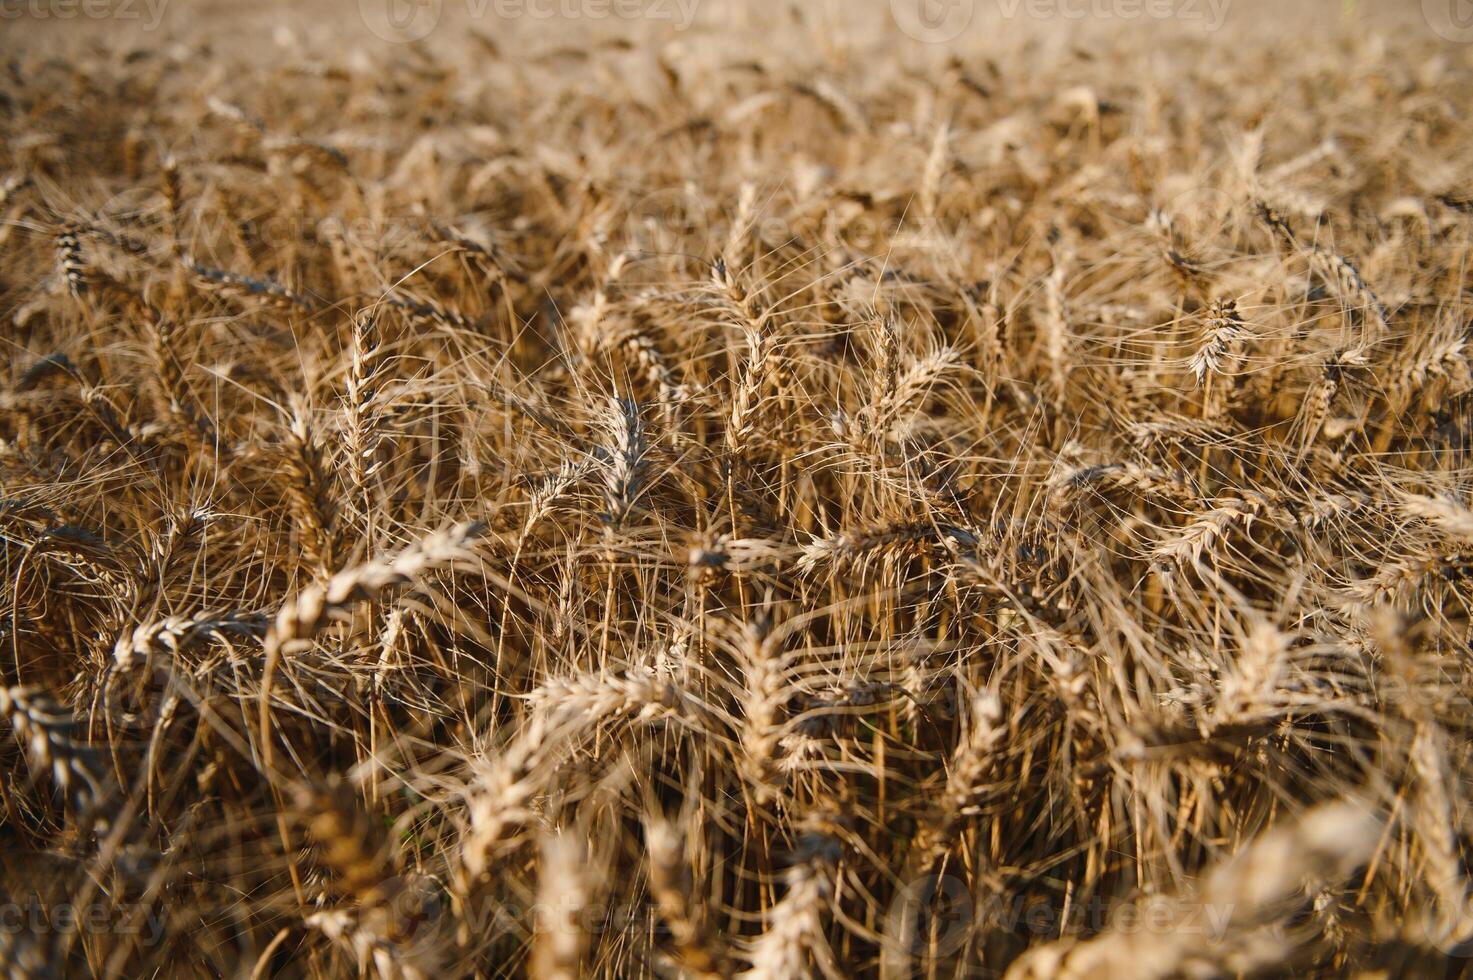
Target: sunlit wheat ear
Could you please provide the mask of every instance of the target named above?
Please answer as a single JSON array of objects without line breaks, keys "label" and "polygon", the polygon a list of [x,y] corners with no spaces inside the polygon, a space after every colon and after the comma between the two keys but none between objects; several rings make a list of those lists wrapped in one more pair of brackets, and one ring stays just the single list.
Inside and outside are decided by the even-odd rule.
[{"label": "sunlit wheat ear", "polygon": [[1423,876],[1437,902],[1436,914],[1429,916],[1431,939],[1444,946],[1465,943],[1473,937],[1473,912],[1469,898],[1469,877],[1463,865],[1458,829],[1462,824],[1463,803],[1457,798],[1451,767],[1445,747],[1446,731],[1425,716],[1416,726],[1409,752],[1414,783],[1411,822],[1425,861]]},{"label": "sunlit wheat ear", "polygon": [[1435,408],[1444,400],[1462,396],[1473,388],[1473,374],[1468,357],[1469,336],[1465,327],[1454,317],[1443,317],[1440,327],[1428,335],[1423,344],[1409,351],[1399,358],[1386,390],[1387,405],[1398,417],[1420,397],[1422,404]]},{"label": "sunlit wheat ear", "polygon": [[542,742],[554,734],[545,716],[533,715],[533,721],[521,727],[519,734],[486,765],[477,785],[471,789],[467,806],[468,826],[461,836],[459,859],[460,890],[469,891],[488,876],[508,837],[535,815],[529,806],[538,792],[546,760]]},{"label": "sunlit wheat ear", "polygon": [[917,196],[922,216],[927,219],[935,219],[944,178],[948,168],[950,152],[949,147],[951,137],[949,126],[942,124],[936,129],[922,174]]},{"label": "sunlit wheat ear", "polygon": [[648,718],[667,712],[695,717],[699,710],[681,690],[649,669],[640,667],[618,674],[606,672],[580,675],[569,679],[554,679],[530,692],[527,699],[535,714],[547,718],[553,726],[572,721],[591,728],[606,717],[621,716],[633,719]]},{"label": "sunlit wheat ear", "polygon": [[572,832],[551,834],[543,840],[539,858],[535,931],[529,975],[540,980],[573,980],[584,975],[582,963],[590,938],[587,928],[585,910],[591,901],[594,888],[593,870],[588,863],[586,844]]},{"label": "sunlit wheat ear", "polygon": [[361,512],[357,515],[361,524],[366,525],[373,502],[372,480],[382,467],[378,456],[384,440],[381,430],[382,422],[378,386],[386,380],[389,366],[382,355],[377,322],[369,314],[359,314],[354,318],[350,338],[348,371],[344,385],[343,403],[345,420],[342,458],[345,466],[352,507]]},{"label": "sunlit wheat ear", "polygon": [[525,277],[494,243],[485,236],[473,236],[458,228],[442,224],[433,220],[428,223],[437,238],[456,247],[469,257],[479,271],[492,283],[500,283],[507,278],[525,282]]},{"label": "sunlit wheat ear", "polygon": [[213,267],[185,257],[182,262],[196,288],[205,294],[218,295],[249,306],[264,306],[284,313],[310,311],[315,308],[315,302],[306,296],[291,290],[280,282]]},{"label": "sunlit wheat ear", "polygon": [[268,768],[271,757],[271,700],[274,675],[282,659],[309,648],[316,634],[334,620],[342,619],[356,602],[376,598],[388,590],[409,585],[436,570],[454,567],[474,559],[472,545],[483,529],[478,523],[461,523],[430,534],[395,555],[341,571],[324,582],[312,584],[281,608],[263,641],[264,654],[258,715]]},{"label": "sunlit wheat ear", "polygon": [[1341,302],[1348,307],[1361,310],[1365,319],[1365,329],[1357,348],[1366,349],[1379,342],[1390,329],[1388,312],[1377,295],[1365,281],[1354,263],[1338,253],[1317,244],[1309,247],[1311,269],[1337,294]]},{"label": "sunlit wheat ear", "polygon": [[48,694],[36,688],[9,687],[0,689],[0,715],[8,719],[18,740],[22,743],[35,766],[49,770],[56,786],[75,798],[85,810],[101,800],[101,785],[94,771],[95,762],[89,758],[89,752],[74,739],[78,721]]},{"label": "sunlit wheat ear", "polygon": [[743,331],[747,349],[732,397],[730,413],[727,421],[726,438],[729,451],[736,455],[752,440],[757,412],[764,388],[771,380],[771,364],[773,356],[773,338],[747,326]]},{"label": "sunlit wheat ear", "polygon": [[1056,506],[1067,509],[1087,500],[1090,494],[1112,495],[1117,494],[1132,496],[1166,505],[1191,506],[1199,500],[1198,494],[1184,478],[1134,463],[1106,463],[1071,469],[1062,469],[1052,480],[1052,501]]},{"label": "sunlit wheat ear", "polygon": [[622,674],[602,673],[552,680],[527,695],[531,710],[519,733],[500,749],[493,750],[473,768],[477,779],[467,792],[468,827],[462,837],[459,858],[459,886],[466,891],[485,879],[513,836],[535,819],[534,802],[546,789],[563,761],[599,732],[672,717],[699,726],[708,714],[695,698],[648,668],[634,668]]},{"label": "sunlit wheat ear", "polygon": [[339,287],[344,295],[353,295],[365,289],[371,278],[363,261],[342,222],[338,220],[328,219],[319,224],[319,233],[323,236],[331,254]]},{"label": "sunlit wheat ear", "polygon": [[286,430],[284,442],[283,467],[288,477],[285,486],[307,559],[325,573],[334,567],[337,549],[339,504],[336,485],[324,446],[311,411],[304,403],[298,402]]},{"label": "sunlit wheat ear", "polygon": [[942,550],[974,547],[977,539],[965,529],[930,523],[890,524],[843,532],[805,544],[794,568],[804,573],[836,572],[877,561],[887,556],[902,556],[921,552],[928,546]]},{"label": "sunlit wheat ear", "polygon": [[173,616],[140,625],[118,637],[113,650],[114,661],[119,671],[126,672],[143,662],[159,656],[175,656],[196,642],[215,637],[224,639],[258,637],[265,633],[270,617],[259,613],[237,613],[206,610],[190,615]]},{"label": "sunlit wheat ear", "polygon": [[93,418],[120,447],[131,448],[137,442],[141,442],[140,434],[130,430],[123,420],[118,406],[110,397],[107,392],[98,387],[88,384],[83,384],[77,389],[79,399]]},{"label": "sunlit wheat ear", "polygon": [[704,980],[729,977],[732,970],[705,921],[703,904],[693,889],[683,841],[675,828],[666,821],[650,821],[645,824],[645,841],[651,892],[663,921],[669,930],[681,967],[691,974]]},{"label": "sunlit wheat ear", "polygon": [[601,418],[605,436],[602,464],[605,485],[606,521],[617,527],[626,521],[644,491],[648,446],[645,434],[645,424],[638,404],[627,399],[617,398],[610,400]]},{"label": "sunlit wheat ear", "polygon": [[769,614],[763,613],[739,625],[736,638],[738,660],[745,685],[738,765],[750,783],[759,801],[764,802],[777,797],[779,776],[776,756],[779,746],[783,711],[789,696],[786,663],[777,639],[771,635],[772,624]]},{"label": "sunlit wheat ear", "polygon": [[228,453],[228,448],[222,449],[213,426],[204,413],[189,388],[185,378],[185,366],[181,361],[177,340],[176,325],[162,316],[147,314],[144,326],[153,365],[168,415],[186,431],[201,439],[215,453]]},{"label": "sunlit wheat ear", "polygon": [[1194,515],[1180,527],[1164,533],[1152,549],[1152,559],[1157,566],[1168,573],[1173,569],[1200,563],[1216,554],[1235,532],[1241,533],[1250,530],[1254,523],[1274,514],[1273,506],[1260,495],[1249,495],[1243,498],[1227,498],[1216,500],[1214,508]]},{"label": "sunlit wheat ear", "polygon": [[1316,242],[1305,242],[1298,238],[1282,213],[1266,202],[1260,200],[1254,203],[1259,219],[1275,236],[1282,245],[1292,250],[1301,250],[1307,255],[1310,268],[1347,307],[1361,310],[1367,322],[1361,341],[1354,347],[1364,350],[1379,342],[1390,328],[1388,311],[1377,295],[1365,281],[1354,263],[1344,256]]},{"label": "sunlit wheat ear", "polygon": [[413,321],[422,325],[433,326],[441,326],[458,330],[475,330],[476,324],[472,319],[463,313],[432,298],[413,296],[402,290],[396,290],[385,296],[384,301],[405,314]]},{"label": "sunlit wheat ear", "polygon": [[[1270,830],[1236,855],[1210,869],[1195,892],[1159,901],[1155,913],[1166,929],[1107,929],[1095,938],[1079,941],[1071,939],[1035,948],[1014,963],[1007,972],[1008,980],[1061,980],[1107,975],[1127,975],[1147,980],[1185,975],[1228,975],[1286,965],[1295,951],[1280,932],[1274,929],[1309,902],[1306,886],[1339,882],[1372,857],[1381,829],[1381,819],[1359,802],[1326,804],[1305,814],[1297,822]],[[1181,927],[1189,919],[1203,923],[1204,928],[1189,930]]]},{"label": "sunlit wheat ear", "polygon": [[677,406],[687,401],[691,394],[689,387],[681,382],[677,374],[670,366],[654,337],[637,320],[634,324],[612,335],[609,343],[624,353],[633,376],[641,378],[650,390],[655,391],[662,409],[667,416]]},{"label": "sunlit wheat ear", "polygon": [[1208,376],[1222,373],[1227,361],[1247,335],[1235,302],[1229,298],[1215,299],[1206,314],[1206,331],[1202,345],[1193,355],[1188,365],[1200,386]]},{"label": "sunlit wheat ear", "polygon": [[1301,436],[1303,445],[1307,446],[1322,438],[1325,434],[1331,409],[1347,372],[1354,369],[1364,367],[1366,363],[1364,353],[1358,350],[1340,350],[1332,353],[1324,359],[1316,376],[1306,391],[1300,412]]},{"label": "sunlit wheat ear", "polygon": [[903,888],[886,912],[882,956],[882,977],[905,976],[914,971],[913,958],[923,937],[919,933],[922,907],[930,898],[937,884],[932,869],[953,847],[979,795],[984,791],[989,775],[994,772],[1007,730],[1001,718],[1002,705],[995,693],[985,692],[972,699],[966,732],[948,763],[943,791],[922,816],[902,871]]},{"label": "sunlit wheat ear", "polygon": [[960,355],[955,349],[943,346],[925,355],[910,359],[900,368],[898,353],[896,363],[884,366],[884,393],[873,403],[871,420],[876,437],[897,435],[908,414],[919,408],[926,395],[934,391],[953,374],[960,364]]},{"label": "sunlit wheat ear", "polygon": [[[730,232],[722,254],[740,267],[747,261],[747,254],[754,228],[758,198],[758,188],[754,182],[744,181],[739,192],[737,208],[731,222]],[[728,260],[723,258],[723,264]]]},{"label": "sunlit wheat ear", "polygon": [[1223,672],[1217,701],[1210,724],[1228,725],[1254,719],[1261,714],[1270,714],[1275,702],[1276,694],[1284,685],[1283,675],[1287,668],[1291,638],[1269,622],[1249,623],[1233,664]]},{"label": "sunlit wheat ear", "polygon": [[[137,587],[135,570],[130,564],[120,560],[118,555],[108,544],[89,529],[68,525],[53,526],[29,536],[26,547],[32,557],[45,559],[72,570],[85,579],[98,583],[120,602],[127,601]],[[106,427],[115,431],[122,431],[120,426],[115,423]]]},{"label": "sunlit wheat ear", "polygon": [[1263,224],[1278,240],[1281,244],[1292,248],[1297,246],[1298,240],[1288,221],[1281,212],[1268,203],[1260,199],[1253,202],[1256,215]]},{"label": "sunlit wheat ear", "polygon": [[1473,542],[1473,509],[1448,499],[1406,492],[1399,497],[1400,510],[1409,517],[1425,521],[1456,539]]},{"label": "sunlit wheat ear", "polygon": [[766,930],[752,942],[745,953],[750,968],[737,975],[745,980],[773,980],[808,975],[815,967],[824,977],[835,978],[841,975],[825,933],[827,920],[834,895],[837,866],[842,851],[836,839],[823,833],[806,833],[799,840],[792,864],[783,872],[784,894],[768,916]]},{"label": "sunlit wheat ear", "polygon": [[605,338],[603,332],[605,321],[611,306],[609,291],[618,282],[629,262],[629,253],[620,253],[612,259],[603,279],[598,283],[592,299],[573,308],[568,315],[568,321],[575,331],[573,341],[577,349],[584,354],[591,354],[603,346]]},{"label": "sunlit wheat ear", "polygon": [[374,816],[365,811],[350,788],[340,780],[331,780],[321,787],[300,787],[294,797],[295,817],[316,847],[320,861],[331,871],[334,891],[351,899],[361,907],[373,906],[390,898],[386,890],[395,871],[391,848]]},{"label": "sunlit wheat ear", "polygon": [[687,570],[690,581],[698,585],[711,585],[724,572],[739,574],[750,572],[789,556],[792,550],[770,539],[760,538],[733,538],[728,535],[704,533],[692,535],[687,556]]},{"label": "sunlit wheat ear", "polygon": [[[1463,866],[1459,834],[1465,805],[1457,792],[1448,751],[1448,733],[1438,720],[1436,707],[1443,699],[1425,677],[1407,642],[1408,620],[1383,605],[1369,612],[1369,631],[1386,661],[1388,675],[1397,682],[1391,689],[1393,706],[1412,726],[1412,735],[1407,750],[1410,789],[1408,795],[1408,821],[1418,843],[1424,865],[1421,874],[1437,905],[1414,926],[1426,931],[1426,939],[1446,947],[1473,939],[1473,911],[1469,899],[1469,878]],[[1447,508],[1429,508],[1433,515],[1449,518]],[[1451,527],[1463,526],[1454,519]]]},{"label": "sunlit wheat ear", "polygon": [[996,753],[1001,746],[1007,730],[1002,717],[1002,705],[996,694],[989,692],[977,696],[972,702],[966,737],[959,744],[948,766],[945,787],[931,812],[926,813],[913,843],[909,866],[917,873],[925,873],[953,843],[956,833],[992,767],[997,764]]},{"label": "sunlit wheat ear", "polygon": [[555,472],[534,486],[528,496],[528,503],[524,525],[525,531],[529,533],[553,512],[554,508],[567,499],[577,486],[589,477],[595,468],[591,462],[577,462],[569,460],[562,463]]},{"label": "sunlit wheat ear", "polygon": [[1161,209],[1153,209],[1148,218],[1148,227],[1156,237],[1163,259],[1178,279],[1183,288],[1200,288],[1207,274],[1200,263],[1189,255],[1182,244],[1172,217]]},{"label": "sunlit wheat ear", "polygon": [[726,445],[729,453],[738,457],[753,440],[765,394],[777,382],[776,340],[771,312],[761,301],[742,271],[730,266],[724,258],[718,258],[712,266],[711,285],[718,299],[728,310],[734,325],[742,337],[745,350],[734,377],[729,411],[726,420]]}]

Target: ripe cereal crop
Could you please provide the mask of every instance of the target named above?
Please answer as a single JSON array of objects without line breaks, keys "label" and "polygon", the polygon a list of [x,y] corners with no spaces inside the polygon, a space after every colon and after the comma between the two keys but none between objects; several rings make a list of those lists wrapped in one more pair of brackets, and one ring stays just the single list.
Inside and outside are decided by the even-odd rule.
[{"label": "ripe cereal crop", "polygon": [[1172,17],[1128,17],[1129,4],[958,3],[970,25],[943,39],[906,2],[610,4],[429,3],[388,22],[373,3],[228,5],[166,0],[157,23],[122,24],[129,6],[16,5],[0,47],[0,972],[9,977],[1056,978],[1460,976],[1473,945],[1468,868],[1473,835],[1473,350],[1473,50],[1403,3],[1168,4]]}]

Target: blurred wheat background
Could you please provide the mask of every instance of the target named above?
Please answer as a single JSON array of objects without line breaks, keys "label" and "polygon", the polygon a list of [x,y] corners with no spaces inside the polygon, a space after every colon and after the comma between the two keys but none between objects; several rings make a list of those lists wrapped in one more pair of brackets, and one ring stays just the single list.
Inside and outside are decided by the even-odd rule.
[{"label": "blurred wheat background", "polygon": [[594,0],[522,8],[470,3],[274,5],[27,0],[0,9],[0,834],[0,961],[10,977],[1166,977],[1459,975],[1473,947],[1467,871],[1473,560],[1469,258],[1473,234],[1473,46],[1450,36],[1438,4],[1196,2],[1075,4],[642,1],[625,17]]}]

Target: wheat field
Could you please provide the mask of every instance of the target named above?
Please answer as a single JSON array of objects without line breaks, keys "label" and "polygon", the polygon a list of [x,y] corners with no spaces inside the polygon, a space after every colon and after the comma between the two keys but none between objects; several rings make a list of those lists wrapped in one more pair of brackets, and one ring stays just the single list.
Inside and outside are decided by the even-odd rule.
[{"label": "wheat field", "polygon": [[1473,646],[1473,286],[1473,47],[1440,37],[1411,5],[1233,3],[1221,17],[1135,20],[1114,0],[1079,17],[989,2],[956,38],[916,37],[903,3],[644,2],[641,17],[535,16],[448,2],[425,36],[387,38],[371,3],[297,7],[186,3],[65,21],[52,0],[0,9],[0,332],[0,961],[9,977],[1076,978],[1459,976],[1473,951],[1467,853]]}]

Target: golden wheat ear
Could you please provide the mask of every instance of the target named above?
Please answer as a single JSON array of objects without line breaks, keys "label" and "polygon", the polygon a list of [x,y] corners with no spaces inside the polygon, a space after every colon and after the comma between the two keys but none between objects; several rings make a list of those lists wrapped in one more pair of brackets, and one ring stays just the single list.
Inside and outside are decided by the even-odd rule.
[{"label": "golden wheat ear", "polygon": [[91,815],[104,800],[104,789],[98,752],[77,741],[78,721],[48,693],[38,688],[9,687],[0,689],[0,716],[6,717],[36,770],[50,773],[55,785],[82,814]]},{"label": "golden wheat ear", "polygon": [[470,562],[474,557],[473,544],[485,526],[472,522],[454,525],[432,533],[392,556],[346,569],[321,582],[309,586],[280,610],[263,638],[264,657],[258,711],[264,763],[269,771],[272,762],[271,701],[274,676],[283,659],[310,647],[314,636],[332,621],[342,618],[354,604],[377,597],[388,590],[409,585],[434,571]]},{"label": "golden wheat ear", "polygon": [[664,923],[669,930],[682,968],[702,980],[731,977],[731,966],[709,927],[702,902],[694,889],[686,856],[685,845],[678,830],[664,820],[646,821],[645,839],[650,888]]},{"label": "golden wheat ear", "polygon": [[[1294,950],[1274,926],[1310,900],[1304,888],[1338,883],[1373,857],[1384,821],[1362,802],[1341,802],[1312,809],[1296,823],[1271,830],[1236,855],[1211,868],[1194,893],[1167,900],[1157,907],[1158,922],[1179,924],[1141,930],[1111,929],[1083,942],[1071,938],[1032,950],[1008,968],[1008,980],[1051,980],[1102,975],[1125,975],[1162,978],[1200,971],[1204,974],[1266,969],[1292,961]],[[1190,930],[1180,927],[1189,921],[1203,924]]]}]

